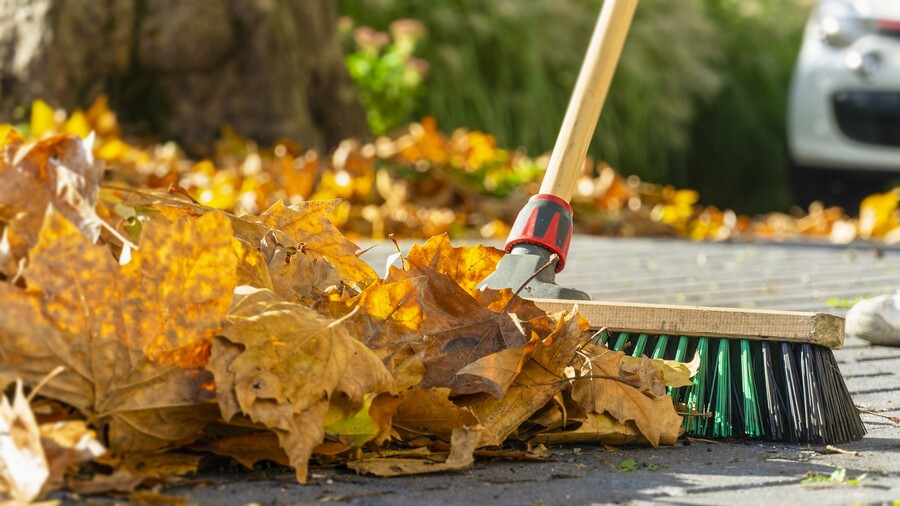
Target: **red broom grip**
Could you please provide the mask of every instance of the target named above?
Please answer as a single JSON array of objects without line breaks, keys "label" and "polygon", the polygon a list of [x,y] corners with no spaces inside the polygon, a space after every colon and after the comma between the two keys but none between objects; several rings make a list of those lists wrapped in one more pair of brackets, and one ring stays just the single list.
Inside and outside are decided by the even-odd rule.
[{"label": "red broom grip", "polygon": [[556,272],[560,272],[564,267],[572,235],[573,213],[571,206],[564,200],[552,194],[537,194],[530,198],[528,202],[519,213],[512,227],[505,246],[506,252],[511,252],[514,246],[525,243],[538,245],[558,255],[559,259],[556,268]]}]

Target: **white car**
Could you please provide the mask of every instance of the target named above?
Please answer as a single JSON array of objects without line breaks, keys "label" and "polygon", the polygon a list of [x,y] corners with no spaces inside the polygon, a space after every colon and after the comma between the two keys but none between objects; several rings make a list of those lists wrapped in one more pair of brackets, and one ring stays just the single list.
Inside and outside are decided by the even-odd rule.
[{"label": "white car", "polygon": [[854,213],[861,197],[900,182],[900,0],[820,0],[806,27],[802,46],[791,84],[787,116],[787,138],[795,193],[800,203],[807,204],[813,200],[825,200],[827,204],[841,205]]}]

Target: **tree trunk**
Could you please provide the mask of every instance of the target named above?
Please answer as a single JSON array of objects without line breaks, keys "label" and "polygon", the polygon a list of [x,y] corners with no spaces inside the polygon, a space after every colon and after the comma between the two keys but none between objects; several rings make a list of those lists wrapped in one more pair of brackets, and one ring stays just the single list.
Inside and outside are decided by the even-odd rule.
[{"label": "tree trunk", "polygon": [[107,93],[123,124],[133,133],[151,133],[180,141],[193,151],[209,145],[223,125],[229,125],[241,134],[267,145],[282,137],[301,143],[304,148],[328,149],[344,138],[368,135],[365,117],[345,68],[337,31],[336,2],[325,0],[0,0],[0,114],[7,120],[38,97],[67,110],[86,106],[101,93]]}]

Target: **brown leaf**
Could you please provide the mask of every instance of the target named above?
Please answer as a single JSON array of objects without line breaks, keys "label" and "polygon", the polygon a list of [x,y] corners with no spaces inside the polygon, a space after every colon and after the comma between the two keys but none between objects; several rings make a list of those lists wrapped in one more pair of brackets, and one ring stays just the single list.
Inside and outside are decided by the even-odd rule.
[{"label": "brown leaf", "polygon": [[505,349],[479,359],[465,366],[456,373],[458,377],[473,376],[468,382],[477,386],[479,390],[490,394],[497,398],[502,398],[517,376],[521,371],[526,359],[533,351],[540,339],[538,335],[533,332],[531,341],[523,346]]},{"label": "brown leaf", "polygon": [[159,479],[164,480],[174,476],[181,476],[196,473],[201,462],[202,456],[194,454],[180,453],[162,453],[147,456],[143,455],[127,459],[121,463],[121,468],[145,479]]},{"label": "brown leaf", "polygon": [[88,479],[70,479],[67,483],[68,488],[73,492],[80,495],[88,495],[115,492],[133,492],[141,483],[145,481],[144,477],[134,475],[129,471],[125,469],[118,469],[109,475],[97,474]]},{"label": "brown leaf", "polygon": [[[661,374],[662,383],[666,386],[675,387],[691,386],[693,383],[691,379],[698,371],[700,363],[700,354],[696,354],[689,364],[672,360],[654,359],[647,359],[647,363]],[[646,376],[652,375],[652,373],[644,368],[646,357],[637,358],[625,355],[622,359],[622,369],[629,372],[635,373],[643,369]]]},{"label": "brown leaf", "polygon": [[[578,428],[561,431],[549,432],[536,435],[532,441],[548,444],[598,443],[615,445],[647,443],[647,439],[635,425],[632,421],[623,424],[607,413],[602,414],[588,413]],[[667,431],[661,438],[659,443],[665,445],[673,445],[677,439],[677,432]]]},{"label": "brown leaf", "polygon": [[471,429],[454,429],[452,436],[450,453],[446,460],[442,462],[426,459],[396,458],[381,458],[353,461],[348,462],[348,467],[360,474],[371,474],[376,476],[387,477],[433,473],[468,469],[474,461],[473,453],[480,442],[480,431]]},{"label": "brown leaf", "polygon": [[377,281],[355,298],[345,303],[342,312],[356,311],[348,318],[348,325],[353,327],[352,334],[382,357],[388,357],[404,345],[421,341],[421,326],[424,318],[423,309],[419,304],[419,294],[425,287],[425,278],[419,277],[392,282]]},{"label": "brown leaf", "polygon": [[345,281],[352,286],[365,287],[377,278],[373,268],[357,256],[358,246],[346,239],[332,224],[328,217],[340,201],[311,201],[286,207],[281,201],[277,202],[258,217],[256,221],[268,228],[277,230],[286,236],[277,238],[281,244],[293,246],[315,258],[325,258],[336,267]]},{"label": "brown leaf", "polygon": [[497,313],[487,309],[446,275],[428,268],[411,264],[412,268],[407,271],[393,269],[385,283],[417,279],[420,287],[409,295],[416,297],[414,304],[422,311],[422,319],[417,334],[425,337],[421,341],[425,346],[423,360],[427,371],[422,383],[423,387],[450,387],[454,395],[484,392],[491,388],[472,376],[458,376],[457,372],[474,361],[507,348],[525,345],[527,340],[524,330],[509,313]]},{"label": "brown leaf", "polygon": [[581,344],[581,335],[576,317],[564,313],[559,320],[553,333],[539,342],[512,386],[508,390],[503,398],[499,399],[486,394],[473,395],[459,399],[456,404],[472,409],[484,429],[480,446],[498,446],[525,421],[533,414],[553,399],[567,384],[562,370],[574,360],[576,348]]},{"label": "brown leaf", "polygon": [[459,407],[449,400],[450,390],[446,388],[415,388],[401,393],[399,406],[393,420],[394,427],[400,432],[403,439],[408,440],[420,435],[434,435],[439,438],[449,440],[454,430],[466,427],[472,428],[478,426],[478,421],[473,414],[470,409]]},{"label": "brown leaf", "polygon": [[240,434],[221,438],[210,441],[192,445],[191,449],[198,451],[204,451],[224,456],[232,457],[248,469],[252,469],[257,462],[264,461],[272,461],[284,466],[290,466],[288,456],[280,445],[278,438],[272,431],[258,431],[247,434]]},{"label": "brown leaf", "polygon": [[106,248],[94,245],[69,222],[55,213],[47,219],[25,275],[29,283],[28,292],[0,283],[0,340],[7,362],[33,385],[60,364],[68,368],[42,388],[41,394],[68,403],[87,416],[92,425],[106,433],[111,449],[118,452],[143,452],[196,437],[200,429],[217,415],[208,383],[211,377],[204,369],[212,336],[221,326],[234,284],[235,261],[227,218],[217,212],[194,220],[182,219],[172,225],[157,220],[146,225],[141,248],[134,253],[130,263],[120,268]]},{"label": "brown leaf", "polygon": [[[673,440],[680,434],[682,418],[675,412],[671,397],[665,395],[654,397],[653,393],[642,391],[639,386],[647,383],[634,375],[622,372],[622,352],[612,352],[596,346],[586,346],[589,357],[581,368],[580,378],[575,381],[572,388],[572,397],[586,412],[601,414],[607,412],[621,424],[632,422],[652,446],[656,447],[662,442]],[[658,375],[660,384],[662,374],[645,362],[644,372]],[[646,371],[648,366],[653,373]]]},{"label": "brown leaf", "polygon": [[18,262],[26,257],[29,248],[36,244],[44,218],[51,206],[77,226],[93,242],[99,236],[101,221],[94,210],[100,181],[104,171],[103,164],[95,162],[91,153],[91,143],[71,135],[56,135],[26,146],[19,140],[6,141],[0,147],[0,225],[6,224],[0,244],[0,270],[10,276],[18,272]]},{"label": "brown leaf", "polygon": [[[326,258],[314,256],[298,250],[291,251],[283,245],[277,243],[271,246],[267,261],[269,274],[271,275],[274,292],[286,300],[310,306],[316,302],[323,299],[328,291],[337,291],[341,286],[341,277],[336,267],[329,262]],[[266,239],[275,234],[269,232]]]},{"label": "brown leaf", "polygon": [[330,409],[340,409],[347,417],[356,414],[362,407],[366,395],[394,391],[393,379],[377,357],[360,343],[351,337],[340,323],[327,320],[310,309],[281,300],[271,291],[242,288],[237,291],[229,317],[230,325],[215,338],[209,369],[216,378],[216,394],[226,421],[241,412],[272,430],[278,437],[287,454],[300,482],[305,482],[308,460],[316,446],[324,441],[324,423]]}]

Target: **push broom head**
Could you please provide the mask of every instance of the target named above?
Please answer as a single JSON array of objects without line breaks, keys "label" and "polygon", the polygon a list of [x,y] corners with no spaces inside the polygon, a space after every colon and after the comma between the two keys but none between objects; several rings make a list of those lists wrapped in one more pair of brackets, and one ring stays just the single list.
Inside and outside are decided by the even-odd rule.
[{"label": "push broom head", "polygon": [[[609,320],[612,328],[626,328],[632,331],[603,331],[596,338],[612,349],[639,356],[690,362],[696,354],[700,362],[692,386],[673,389],[669,393],[685,415],[684,426],[687,434],[702,437],[750,437],[801,443],[842,443],[861,439],[866,431],[839,370],[831,347],[840,347],[843,339],[843,319],[828,314],[712,308],[584,302],[579,306],[594,326]],[[559,309],[563,304],[538,301],[544,309]],[[704,328],[717,333],[720,337],[698,337]],[[668,334],[653,333],[652,326],[667,328]],[[644,318],[642,331],[637,320],[642,313]]]}]

